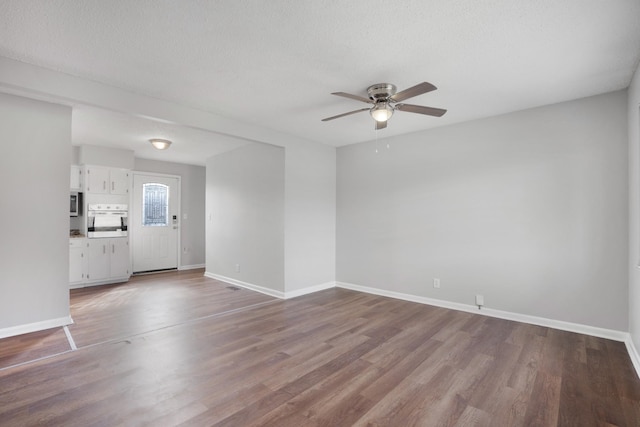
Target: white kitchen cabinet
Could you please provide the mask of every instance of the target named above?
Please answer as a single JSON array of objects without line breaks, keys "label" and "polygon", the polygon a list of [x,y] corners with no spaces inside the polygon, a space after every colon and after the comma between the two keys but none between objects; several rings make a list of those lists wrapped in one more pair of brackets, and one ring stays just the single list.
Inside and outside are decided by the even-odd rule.
[{"label": "white kitchen cabinet", "polygon": [[129,193],[129,170],[125,169],[110,169],[110,194],[116,194],[125,195]]},{"label": "white kitchen cabinet", "polygon": [[128,280],[130,273],[130,259],[128,239],[125,237],[121,238],[88,239],[88,268],[87,281],[89,285],[93,284],[114,283]]},{"label": "white kitchen cabinet", "polygon": [[85,166],[84,181],[85,179],[85,192],[93,194],[108,194],[127,195],[129,192],[129,169],[111,168],[100,166]]},{"label": "white kitchen cabinet", "polygon": [[110,241],[111,256],[110,263],[110,271],[111,277],[128,277],[130,269],[130,257],[128,241],[126,238],[111,238]]},{"label": "white kitchen cabinet", "polygon": [[80,285],[87,280],[87,239],[81,238],[71,238],[69,244],[69,282],[72,287]]},{"label": "white kitchen cabinet", "polygon": [[108,279],[110,276],[110,256],[109,252],[110,246],[110,239],[91,239],[88,244],[88,274],[87,279],[93,281],[98,281]]},{"label": "white kitchen cabinet", "polygon": [[108,167],[89,166],[85,166],[85,190],[87,193],[100,194],[109,194],[110,178],[110,171]]},{"label": "white kitchen cabinet", "polygon": [[77,165],[72,165],[70,172],[70,190],[79,192],[82,191],[82,168]]}]

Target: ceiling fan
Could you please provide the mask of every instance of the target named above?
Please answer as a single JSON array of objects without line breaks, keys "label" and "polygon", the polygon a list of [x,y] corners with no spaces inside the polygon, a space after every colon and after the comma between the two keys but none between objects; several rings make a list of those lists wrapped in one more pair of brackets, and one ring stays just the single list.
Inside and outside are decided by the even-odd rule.
[{"label": "ceiling fan", "polygon": [[342,92],[335,92],[331,94],[364,102],[373,105],[372,107],[363,108],[323,119],[321,121],[328,121],[364,111],[369,111],[376,124],[376,130],[387,128],[387,121],[393,114],[395,110],[403,111],[439,117],[445,114],[447,110],[443,109],[409,104],[397,103],[405,100],[437,89],[435,86],[427,82],[423,82],[399,92],[398,93],[395,85],[387,83],[381,83],[370,86],[367,89],[368,98],[363,97]]}]

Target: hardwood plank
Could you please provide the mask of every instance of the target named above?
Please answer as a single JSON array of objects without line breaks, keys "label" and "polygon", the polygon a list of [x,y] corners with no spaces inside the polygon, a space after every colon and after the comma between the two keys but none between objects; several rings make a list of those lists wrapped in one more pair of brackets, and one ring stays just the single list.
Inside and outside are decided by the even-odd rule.
[{"label": "hardwood plank", "polygon": [[[492,419],[498,420],[506,426],[515,427],[527,427],[525,423],[525,418],[527,409],[531,400],[531,395],[533,388],[521,390],[514,389],[508,386],[504,386],[492,393],[492,398],[495,403],[490,412]],[[482,411],[487,413],[487,410]]]},{"label": "hardwood plank", "polygon": [[[454,425],[459,427],[474,426],[492,426],[491,416],[485,412],[471,406],[467,406],[462,414],[459,418]],[[512,427],[513,427],[513,424],[504,424]]]},{"label": "hardwood plank", "polygon": [[379,376],[378,370],[369,363],[359,359],[334,373],[303,392],[296,395],[285,404],[278,407],[250,424],[255,426],[270,425],[292,425],[302,415],[306,421],[304,425],[314,423],[320,425],[349,425],[373,405],[373,402],[362,399],[358,395],[360,389],[373,379]]},{"label": "hardwood plank", "polygon": [[438,410],[438,404],[442,401],[441,397],[453,382],[458,371],[448,365],[442,365],[431,377],[430,381],[423,383],[413,381],[406,379],[402,382],[382,399],[369,411],[354,424],[354,426],[387,426],[396,425],[401,426],[418,425],[429,420],[440,423],[441,419],[437,415],[433,416],[433,412]]},{"label": "hardwood plank", "polygon": [[360,335],[349,339],[345,338],[342,345],[333,346],[326,344],[320,347],[313,345],[309,346],[312,351],[306,358],[302,355],[299,357],[293,357],[290,364],[279,366],[278,369],[273,371],[271,376],[263,380],[263,384],[273,389],[279,389],[292,382],[293,382],[325,365],[328,360],[332,360],[345,352],[345,349],[351,349],[362,344],[369,339]]},{"label": "hardwood plank", "polygon": [[424,363],[442,344],[442,341],[428,340],[413,351],[399,353],[392,363],[381,363],[379,362],[375,364],[383,373],[380,377],[371,382],[368,386],[361,391],[362,395],[372,401],[377,402],[379,401],[407,378],[411,377],[418,367]]},{"label": "hardwood plank", "polygon": [[524,425],[532,427],[553,426],[557,425],[560,406],[560,395],[561,377],[551,375],[541,370],[537,375],[532,392],[533,397],[528,405]]},{"label": "hardwood plank", "polygon": [[[207,388],[199,389],[197,394],[202,395],[206,394],[207,398],[199,401],[208,408],[196,416],[186,420],[178,425],[191,426],[196,426],[211,425],[231,416],[246,407],[271,395],[273,390],[261,384],[252,385],[245,387],[235,387],[229,390],[223,390],[214,383]],[[160,417],[157,421],[164,421]],[[159,422],[155,425],[160,425],[163,423]]]},{"label": "hardwood plank", "polygon": [[55,328],[47,330],[6,338],[0,340],[0,369],[1,369],[27,362],[44,357],[48,357],[57,354],[63,353],[71,350],[69,343],[62,328]]},{"label": "hardwood plank", "polygon": [[507,384],[512,372],[514,371],[517,365],[516,361],[520,352],[518,346],[504,342],[499,345],[495,354],[491,358],[491,365],[486,369],[484,369],[485,374],[474,385],[474,394],[468,398],[470,405],[488,412],[493,413],[497,411],[499,406],[502,402],[497,397]]}]

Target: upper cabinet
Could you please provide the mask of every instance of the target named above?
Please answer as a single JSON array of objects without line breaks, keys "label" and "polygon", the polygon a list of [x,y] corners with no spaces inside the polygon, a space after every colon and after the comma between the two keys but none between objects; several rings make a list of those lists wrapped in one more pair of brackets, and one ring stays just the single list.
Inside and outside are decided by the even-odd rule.
[{"label": "upper cabinet", "polygon": [[79,192],[82,191],[82,168],[77,165],[71,165],[70,182],[70,190]]},{"label": "upper cabinet", "polygon": [[100,166],[85,166],[84,172],[84,188],[86,193],[101,194],[110,194],[127,195],[129,192],[129,169],[112,168]]},{"label": "upper cabinet", "polygon": [[120,194],[124,195],[129,193],[129,186],[130,188],[129,179],[129,170],[125,169],[116,169],[110,168],[110,194]]},{"label": "upper cabinet", "polygon": [[110,169],[105,167],[91,166],[85,166],[85,192],[97,194],[109,194]]}]

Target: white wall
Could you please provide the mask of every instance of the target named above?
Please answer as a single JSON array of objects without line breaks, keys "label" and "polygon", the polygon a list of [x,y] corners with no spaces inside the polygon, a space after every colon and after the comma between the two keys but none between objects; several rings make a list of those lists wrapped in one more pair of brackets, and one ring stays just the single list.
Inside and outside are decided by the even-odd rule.
[{"label": "white wall", "polygon": [[[285,157],[283,148],[262,144],[251,144],[207,159],[206,174],[206,273],[233,279],[279,292],[284,292],[284,233]],[[240,264],[240,272],[236,271],[236,264]]]},{"label": "white wall", "polygon": [[80,156],[79,151],[80,153],[80,147],[78,146],[71,146],[70,157],[70,161],[72,165],[80,165]]},{"label": "white wall", "polygon": [[[432,130],[372,143],[359,144],[338,149],[337,236],[337,281],[472,305],[476,294],[483,294],[488,308],[623,331],[627,331],[627,250],[628,241],[626,93],[623,91]],[[441,278],[441,289],[433,289],[434,277]]]},{"label": "white wall", "polygon": [[[296,144],[286,144],[284,149],[262,144],[257,144],[212,157],[207,164],[207,200],[216,200],[217,208],[207,201],[207,214],[213,212],[213,226],[207,226],[207,272],[242,281],[249,284],[265,287],[284,294],[312,287],[332,284],[335,279],[335,148],[314,143],[300,141]],[[274,228],[267,235],[265,229],[253,225],[254,217],[240,214],[241,210],[269,209],[268,216],[279,214],[281,200],[284,208],[282,222],[282,235],[276,237]],[[265,243],[283,239],[283,254],[274,253],[283,259],[272,266],[265,262],[266,258],[253,260],[255,247],[245,243],[253,240]],[[265,274],[258,274],[257,270],[251,275],[242,268],[240,273],[235,272],[235,263],[248,264],[263,270]],[[227,242],[211,234],[214,229],[222,230],[230,239],[233,234],[229,230],[237,231],[240,238]],[[274,268],[283,268],[283,279],[268,283],[262,276],[277,277]],[[254,206],[257,196],[271,199],[274,205],[262,203],[258,208]],[[231,209],[232,215],[219,215],[220,209]],[[229,185],[229,180],[239,181],[243,185]],[[226,203],[221,199],[221,193],[226,197]],[[248,262],[237,261],[246,257]],[[225,192],[219,193],[222,184]],[[254,276],[259,282],[250,281]],[[251,188],[250,183],[258,187]]]},{"label": "white wall", "polygon": [[636,350],[640,350],[640,65],[635,73],[631,84],[628,90],[628,105],[629,179],[629,237],[630,241],[629,250],[629,272],[630,276],[629,287],[629,331]]},{"label": "white wall", "polygon": [[[181,176],[181,213],[183,217],[181,221],[181,266],[205,265],[205,191],[206,167],[136,158],[134,167],[136,171],[175,175]],[[188,219],[183,219],[186,213]]]},{"label": "white wall", "polygon": [[86,165],[98,165],[117,168],[132,169],[134,168],[134,151],[107,147],[88,145],[80,145],[78,151],[79,164]]},{"label": "white wall", "polygon": [[285,153],[285,290],[289,292],[320,285],[335,281],[335,250],[336,148],[302,141],[297,144],[286,145]]},{"label": "white wall", "polygon": [[4,94],[0,94],[0,143],[2,151],[0,158],[0,198],[2,205],[0,212],[0,222],[3,226],[0,248],[0,337],[70,323],[69,314],[68,267],[69,263],[68,236],[69,219],[68,212],[71,123],[71,108]]}]

